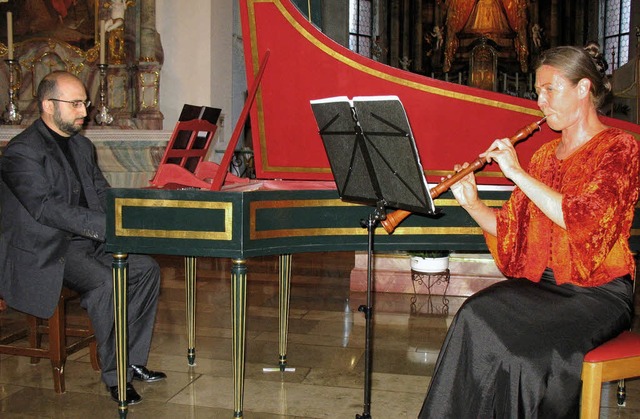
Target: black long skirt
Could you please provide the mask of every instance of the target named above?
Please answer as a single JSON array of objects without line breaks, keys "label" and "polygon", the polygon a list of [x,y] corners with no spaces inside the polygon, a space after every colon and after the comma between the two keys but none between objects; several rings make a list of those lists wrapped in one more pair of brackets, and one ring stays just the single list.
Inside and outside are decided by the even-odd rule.
[{"label": "black long skirt", "polygon": [[556,285],[552,270],[547,270],[539,284],[525,279],[510,279],[491,286],[475,294],[466,301],[455,316],[442,347],[419,418],[455,419],[504,418],[577,418],[579,414],[579,401],[581,385],[581,366],[585,353],[629,327],[632,318],[633,298],[633,285],[628,275],[602,286],[585,288],[568,284]]}]

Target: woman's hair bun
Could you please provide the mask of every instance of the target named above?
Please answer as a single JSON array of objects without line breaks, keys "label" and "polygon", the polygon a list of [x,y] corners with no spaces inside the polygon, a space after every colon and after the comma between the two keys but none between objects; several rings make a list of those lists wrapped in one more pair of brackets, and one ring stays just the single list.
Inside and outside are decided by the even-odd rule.
[{"label": "woman's hair bun", "polygon": [[589,54],[597,68],[603,78],[606,77],[606,72],[608,68],[608,64],[605,59],[604,56],[600,50],[600,46],[598,42],[594,41],[590,41],[585,45],[584,50]]}]

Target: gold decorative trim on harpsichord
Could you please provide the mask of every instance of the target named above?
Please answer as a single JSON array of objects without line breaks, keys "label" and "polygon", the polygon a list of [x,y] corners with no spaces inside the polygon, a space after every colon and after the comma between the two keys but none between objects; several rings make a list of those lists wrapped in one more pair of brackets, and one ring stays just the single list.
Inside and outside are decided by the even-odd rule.
[{"label": "gold decorative trim on harpsichord", "polygon": [[[187,200],[155,199],[130,198],[115,198],[114,222],[115,232],[115,236],[126,237],[163,238],[174,239],[194,239],[227,241],[231,241],[233,234],[232,224],[233,218],[233,204],[229,202],[203,201]],[[138,228],[127,228],[123,226],[123,209],[126,207],[141,208],[170,208],[193,209],[218,210],[224,211],[224,229],[220,231],[169,230]]]},{"label": "gold decorative trim on harpsichord", "polygon": [[262,210],[276,209],[319,208],[354,207],[361,205],[341,201],[340,199],[315,199],[311,200],[282,200],[260,201],[254,201],[250,203],[250,240],[256,240],[289,237],[322,236],[351,235],[356,235],[367,234],[361,227],[334,228],[334,227],[321,228],[287,229],[269,229],[259,231],[257,227],[258,212]]},{"label": "gold decorative trim on harpsichord", "polygon": [[[258,213],[262,211],[267,211],[273,209],[301,209],[349,207],[361,207],[362,205],[345,202],[338,199],[316,199],[312,200],[284,200],[254,201],[250,203],[250,240],[261,240],[293,237],[358,235],[367,236],[367,231],[361,227],[325,227],[272,229],[258,230],[256,223],[259,218]],[[399,227],[394,232],[395,236],[410,235],[482,235],[482,230],[478,227],[461,227],[457,226],[431,227],[419,226],[417,227]],[[460,207],[455,199],[435,199],[436,207]],[[492,200],[483,200],[489,207],[501,207],[506,200]],[[376,229],[375,235],[389,236],[383,229]]]}]

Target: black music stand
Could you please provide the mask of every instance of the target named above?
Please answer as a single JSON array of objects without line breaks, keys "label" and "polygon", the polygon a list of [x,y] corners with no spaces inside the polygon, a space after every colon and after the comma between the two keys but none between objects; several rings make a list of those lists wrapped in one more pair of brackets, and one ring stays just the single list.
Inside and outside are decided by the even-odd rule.
[{"label": "black music stand", "polygon": [[339,193],[341,200],[375,206],[374,212],[365,220],[361,220],[361,225],[368,229],[368,253],[366,306],[362,305],[358,310],[364,313],[366,322],[364,404],[364,410],[356,419],[369,419],[371,400],[371,369],[372,365],[371,348],[372,326],[371,322],[373,309],[372,296],[373,238],[378,222],[386,219],[386,206],[427,214],[436,213],[404,108],[396,96],[374,96],[370,97],[356,97],[350,100],[344,96],[310,101],[311,105]]}]

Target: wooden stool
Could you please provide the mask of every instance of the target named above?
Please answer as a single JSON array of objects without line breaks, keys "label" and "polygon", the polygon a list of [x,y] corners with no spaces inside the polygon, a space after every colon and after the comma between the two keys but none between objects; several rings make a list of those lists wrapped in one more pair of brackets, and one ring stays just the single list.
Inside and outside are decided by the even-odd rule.
[{"label": "wooden stool", "polygon": [[[31,364],[39,362],[40,358],[47,358],[51,360],[54,383],[56,393],[65,393],[64,367],[67,356],[89,345],[91,363],[94,370],[99,371],[100,367],[97,352],[97,346],[93,330],[90,324],[87,328],[69,327],[66,323],[66,301],[77,298],[78,294],[70,289],[63,287],[58,304],[52,317],[47,320],[26,314],[28,326],[26,330],[22,330],[0,339],[0,353],[5,354],[31,357]],[[47,348],[42,348],[42,338],[43,334],[48,334],[48,344]],[[67,336],[81,338],[67,346]],[[15,343],[28,337],[29,347]],[[0,303],[0,307],[5,305]]]},{"label": "wooden stool", "polygon": [[[602,383],[640,376],[640,335],[626,330],[618,336],[608,341],[587,353],[584,358],[582,372],[581,419],[597,419],[599,415]],[[624,392],[624,383],[620,382],[618,392],[618,404],[622,405],[626,396]]]}]

